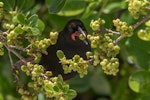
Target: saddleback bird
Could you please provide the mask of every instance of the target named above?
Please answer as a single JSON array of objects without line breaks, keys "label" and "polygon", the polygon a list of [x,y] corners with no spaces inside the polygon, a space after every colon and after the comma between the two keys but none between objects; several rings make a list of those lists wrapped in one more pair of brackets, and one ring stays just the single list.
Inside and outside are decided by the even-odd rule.
[{"label": "saddleback bird", "polygon": [[91,50],[90,44],[89,43],[87,39],[83,40],[80,39],[79,36],[81,33],[85,38],[87,34],[87,31],[83,24],[80,20],[74,19],[69,21],[61,32],[59,32],[57,43],[54,45],[49,46],[47,49],[48,54],[47,55],[43,54],[42,55],[41,59],[39,63],[39,64],[43,65],[46,70],[52,71],[53,75],[54,76],[58,76],[60,73],[65,81],[66,80],[69,79],[73,77],[77,74],[76,72],[72,72],[68,74],[64,74],[64,71],[61,64],[59,59],[58,58],[56,54],[57,50],[62,50],[64,53],[67,59],[71,59],[75,54],[79,55],[85,60],[87,60],[86,53],[86,52]]}]

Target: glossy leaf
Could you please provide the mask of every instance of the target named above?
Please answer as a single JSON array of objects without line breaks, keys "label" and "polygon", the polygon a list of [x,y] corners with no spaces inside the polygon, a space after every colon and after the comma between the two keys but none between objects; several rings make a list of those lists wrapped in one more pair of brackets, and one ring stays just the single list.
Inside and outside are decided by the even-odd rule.
[{"label": "glossy leaf", "polygon": [[80,0],[67,0],[66,4],[65,5],[60,11],[59,13],[58,11],[58,15],[65,16],[74,16],[82,13],[84,10],[86,6],[86,1]]},{"label": "glossy leaf", "polygon": [[150,42],[148,41],[144,41],[140,39],[135,35],[131,37],[131,38],[126,41],[126,46],[128,51],[127,51],[129,56],[133,62],[141,68],[145,69],[149,69],[150,53],[149,54],[150,48]]},{"label": "glossy leaf", "polygon": [[108,4],[109,5],[105,7],[104,12],[107,13],[111,13],[117,11],[115,10],[120,10],[120,9],[122,5],[120,4],[124,2],[125,1],[121,1],[119,2],[115,2]]},{"label": "glossy leaf", "polygon": [[0,2],[3,2],[4,4],[4,9],[7,10],[12,10],[14,8],[16,0],[0,0]]},{"label": "glossy leaf", "polygon": [[150,75],[150,72],[146,71],[140,71],[138,72],[137,72],[131,75],[129,79],[129,85],[132,90],[138,93],[147,93],[147,95],[150,91],[150,77],[149,79]]},{"label": "glossy leaf", "polygon": [[16,5],[18,8],[18,10],[29,11],[29,9],[33,6],[35,1],[33,0],[10,0],[13,1],[17,1],[16,4]]},{"label": "glossy leaf", "polygon": [[38,28],[31,27],[30,29],[33,35],[38,35],[40,32]]},{"label": "glossy leaf", "polygon": [[96,92],[94,93],[101,94],[109,95],[111,91],[109,84],[105,77],[103,76],[101,71],[99,70],[97,70],[96,74],[95,72],[90,81],[90,82],[92,89]]},{"label": "glossy leaf", "polygon": [[39,17],[35,14],[33,15],[29,18],[28,17],[27,23],[31,26],[35,26],[37,22],[38,18]]},{"label": "glossy leaf", "polygon": [[90,87],[89,81],[89,77],[87,76],[86,76],[83,78],[79,78],[79,76],[77,77],[75,77],[69,80],[68,79],[68,83],[69,83],[71,88],[75,89],[76,91],[81,92],[87,91]]},{"label": "glossy leaf", "polygon": [[70,89],[67,94],[69,96],[67,97],[73,98],[77,96],[77,94],[75,90]]},{"label": "glossy leaf", "polygon": [[57,13],[64,7],[66,0],[46,0],[47,5],[48,4],[50,14],[51,13]]},{"label": "glossy leaf", "polygon": [[17,16],[17,18],[19,22],[20,23],[24,25],[25,23],[25,15],[21,13],[20,12]]},{"label": "glossy leaf", "polygon": [[45,91],[49,92],[53,91],[53,87],[52,84],[50,84],[46,83],[44,87]]},{"label": "glossy leaf", "polygon": [[45,28],[45,25],[42,20],[38,19],[36,23],[36,27],[42,32]]},{"label": "glossy leaf", "polygon": [[100,2],[94,1],[95,2],[90,2],[88,6],[86,8],[82,16],[82,18],[86,18],[91,15],[91,14],[94,10],[101,2],[101,0],[98,1]]}]

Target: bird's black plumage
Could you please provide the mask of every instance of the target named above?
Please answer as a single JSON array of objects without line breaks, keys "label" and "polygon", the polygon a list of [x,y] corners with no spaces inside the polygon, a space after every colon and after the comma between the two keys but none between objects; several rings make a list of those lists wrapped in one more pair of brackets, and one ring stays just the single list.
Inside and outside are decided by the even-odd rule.
[{"label": "bird's black plumage", "polygon": [[73,34],[78,34],[78,33],[82,34],[78,31],[78,27],[80,27],[86,34],[87,32],[83,24],[80,20],[77,20],[73,19],[75,20],[70,20],[66,25],[64,29],[64,30],[59,33],[58,39],[56,44],[51,46],[47,48],[48,55],[44,55],[43,53],[40,63],[42,65],[47,69],[45,70],[49,70],[53,72],[53,76],[58,76],[56,75],[61,74],[62,76],[65,80],[70,78],[74,76],[75,74],[76,76],[76,72],[73,72],[68,74],[64,74],[64,71],[60,62],[57,56],[56,55],[57,50],[62,50],[64,53],[67,59],[69,59],[73,57],[73,56],[77,54],[81,56],[83,59],[87,59],[86,56],[86,52],[91,50],[89,49],[91,49],[89,44],[87,38],[86,41],[88,44],[85,44],[84,41],[80,40],[79,37],[74,35],[74,40],[73,38]]},{"label": "bird's black plumage", "polygon": [[[61,74],[64,80],[70,79],[71,78],[77,74],[76,72],[72,72],[68,74],[64,74],[64,71],[61,64],[59,59],[58,58],[56,54],[57,50],[62,50],[64,53],[67,59],[71,59],[75,54],[79,55],[84,59],[86,60],[87,59],[86,54],[86,52],[91,50],[90,45],[87,39],[83,40],[85,41],[79,39],[79,35],[82,34],[86,36],[87,35],[87,31],[83,24],[80,20],[74,19],[69,21],[61,32],[59,32],[57,43],[54,45],[49,46],[47,49],[48,54],[47,55],[43,54],[42,55],[41,59],[39,63],[41,65],[43,65],[46,70],[52,71],[54,77],[55,76],[59,76],[57,75]],[[28,62],[34,63],[34,58],[32,57],[30,57],[25,60]],[[16,64],[16,66],[20,66],[24,64],[22,61],[18,61]]]}]

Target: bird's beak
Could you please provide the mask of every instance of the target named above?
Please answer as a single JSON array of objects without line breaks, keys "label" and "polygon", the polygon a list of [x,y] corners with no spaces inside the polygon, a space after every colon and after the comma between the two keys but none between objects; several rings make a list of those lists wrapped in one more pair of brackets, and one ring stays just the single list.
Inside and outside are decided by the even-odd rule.
[{"label": "bird's beak", "polygon": [[[78,31],[85,37],[87,36],[85,32],[83,31],[81,27],[78,27]],[[87,45],[88,45],[88,42],[85,40],[82,41]]]}]

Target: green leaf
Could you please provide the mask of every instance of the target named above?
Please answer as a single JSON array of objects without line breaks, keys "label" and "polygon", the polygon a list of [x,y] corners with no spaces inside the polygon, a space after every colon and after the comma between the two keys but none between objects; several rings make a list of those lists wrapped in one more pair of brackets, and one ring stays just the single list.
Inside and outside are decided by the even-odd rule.
[{"label": "green leaf", "polygon": [[28,17],[27,24],[29,24],[31,26],[35,26],[37,22],[38,18],[39,17],[35,14],[33,15],[29,18]]},{"label": "green leaf", "polygon": [[132,37],[127,40],[125,45],[126,45],[128,51],[127,51],[129,56],[133,62],[141,68],[145,69],[149,69],[150,57],[150,41],[144,41],[140,39],[135,35],[132,36]]},{"label": "green leaf", "polygon": [[146,71],[141,71],[137,72],[133,74],[129,77],[129,87],[134,91],[138,93],[143,93],[147,94],[150,93],[150,72]]},{"label": "green leaf", "polygon": [[53,89],[54,91],[58,92],[59,90],[58,86],[54,86]]},{"label": "green leaf", "polygon": [[61,10],[61,11],[57,13],[58,15],[65,16],[74,16],[82,13],[84,10],[86,6],[86,1],[82,0],[67,0],[66,4],[65,5]]},{"label": "green leaf", "polygon": [[32,35],[39,35],[40,34],[40,30],[38,28],[30,27],[30,29],[32,33]]},{"label": "green leaf", "polygon": [[65,93],[69,91],[69,85],[65,85],[63,89],[64,94]]},{"label": "green leaf", "polygon": [[46,4],[48,4],[49,8],[49,12],[52,13],[57,13],[64,7],[66,0],[46,0]]},{"label": "green leaf", "polygon": [[35,1],[33,0],[11,0],[13,1],[17,1],[16,4],[16,5],[18,9],[18,10],[25,11],[29,11],[30,8],[34,5]]},{"label": "green leaf", "polygon": [[116,10],[120,10],[121,6],[121,3],[125,1],[120,1],[122,2],[117,2],[109,3],[108,6],[105,7],[104,11],[105,13],[109,13],[116,12]]},{"label": "green leaf", "polygon": [[16,26],[14,30],[16,32],[14,33],[21,34],[23,33],[23,31],[20,26]]},{"label": "green leaf", "polygon": [[88,6],[86,8],[82,16],[83,19],[86,18],[91,15],[91,14],[94,10],[101,2],[103,0],[99,0],[99,1],[90,2]]},{"label": "green leaf", "polygon": [[42,20],[38,19],[36,23],[36,27],[40,30],[41,33],[45,28],[45,25]]},{"label": "green leaf", "polygon": [[51,84],[47,83],[45,83],[44,87],[45,91],[50,92],[54,91],[53,88],[53,86]]},{"label": "green leaf", "polygon": [[70,89],[67,94],[67,96],[71,98],[75,98],[77,95],[76,91],[72,89]]},{"label": "green leaf", "polygon": [[70,85],[70,87],[71,87],[77,91],[78,92],[83,92],[87,91],[90,87],[89,80],[90,76],[86,75],[88,76],[84,76],[84,78],[80,78],[79,76],[73,78],[67,81]]},{"label": "green leaf", "polygon": [[64,53],[62,52],[64,51],[58,50],[57,53],[56,53],[58,58],[61,59],[65,57]]},{"label": "green leaf", "polygon": [[24,25],[25,23],[25,15],[21,13],[20,12],[17,16],[17,18],[19,22],[19,23]]},{"label": "green leaf", "polygon": [[14,16],[13,15],[12,21],[15,23],[19,23],[17,16],[18,15]]},{"label": "green leaf", "polygon": [[0,0],[0,2],[3,2],[4,4],[4,9],[9,11],[13,9],[15,4],[16,0]]},{"label": "green leaf", "polygon": [[92,73],[94,74],[91,78],[90,82],[92,89],[96,92],[94,93],[100,94],[109,95],[111,93],[111,89],[109,84],[105,77],[103,76],[101,70],[99,69],[97,69],[96,73]]},{"label": "green leaf", "polygon": [[39,93],[38,96],[38,100],[45,100],[44,94],[43,93]]}]

